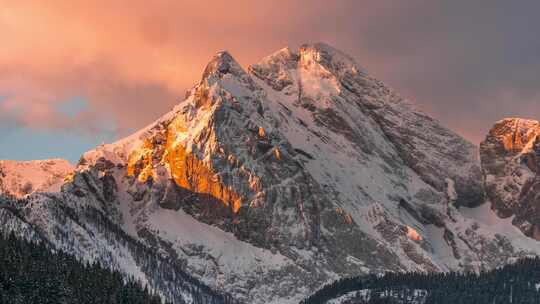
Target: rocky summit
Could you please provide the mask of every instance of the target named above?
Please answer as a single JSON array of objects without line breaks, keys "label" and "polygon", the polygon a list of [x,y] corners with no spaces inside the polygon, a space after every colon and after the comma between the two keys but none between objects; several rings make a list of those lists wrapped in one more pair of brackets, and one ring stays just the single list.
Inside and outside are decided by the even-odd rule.
[{"label": "rocky summit", "polygon": [[[540,253],[540,244],[533,238],[538,220],[527,217],[534,205],[536,188],[534,171],[538,169],[533,131],[519,131],[510,123],[495,128],[482,145],[482,169],[476,147],[412,105],[383,83],[371,76],[349,56],[325,44],[306,44],[297,50],[284,48],[244,70],[227,51],[216,54],[204,71],[201,80],[173,110],[142,130],[113,144],[102,145],[84,154],[76,168],[63,179],[61,190],[29,193],[17,200],[6,200],[0,211],[1,228],[31,239],[41,239],[82,259],[96,261],[139,279],[176,303],[207,303],[216,296],[209,292],[203,300],[193,296],[194,281],[201,282],[210,289],[230,296],[240,303],[296,303],[328,282],[342,277],[389,271],[409,271],[488,270],[523,256]],[[513,178],[516,167],[523,171],[520,178]],[[486,202],[486,190],[496,212]]]},{"label": "rocky summit", "polygon": [[528,236],[540,241],[540,179],[538,175],[540,171],[540,125],[539,121],[514,118],[507,118],[496,123],[480,146],[480,152],[485,178],[487,192],[493,208],[501,218],[512,218],[512,223]]}]

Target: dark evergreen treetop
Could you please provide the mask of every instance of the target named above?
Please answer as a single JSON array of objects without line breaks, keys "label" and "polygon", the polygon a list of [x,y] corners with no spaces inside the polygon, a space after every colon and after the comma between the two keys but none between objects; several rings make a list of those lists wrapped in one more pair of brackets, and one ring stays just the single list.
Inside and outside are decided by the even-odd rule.
[{"label": "dark evergreen treetop", "polygon": [[495,304],[536,304],[540,303],[540,257],[520,260],[514,263],[492,271],[477,273],[434,273],[430,274],[420,273],[389,273],[383,276],[368,275],[368,276],[341,279],[325,286],[310,297],[301,302],[301,304],[322,304],[346,294],[350,295],[341,304],[378,304],[382,303],[401,304]]},{"label": "dark evergreen treetop", "polygon": [[162,299],[158,295],[144,287],[134,279],[127,279],[121,273],[105,269],[97,264],[85,264],[78,261],[72,256],[61,252],[52,253],[45,245],[32,243],[18,239],[14,235],[4,236],[0,233],[0,304],[29,304],[33,303],[46,304],[93,304],[97,303],[118,304],[163,304]]},{"label": "dark evergreen treetop", "polygon": [[[34,280],[34,276],[28,277],[22,276],[26,272],[32,273],[36,264],[42,269],[46,269],[41,275],[50,276],[51,280],[65,280],[68,274],[63,272],[65,268],[69,269],[65,263],[75,268],[79,280],[91,280],[94,272],[98,269],[102,270],[114,268],[114,263],[110,263],[106,258],[93,265],[77,264],[77,257],[65,252],[58,252],[56,244],[49,241],[37,227],[30,227],[28,235],[20,231],[16,231],[16,237],[12,235],[6,236],[13,227],[0,227],[0,304],[9,303],[151,303],[155,302],[128,300],[124,300],[124,293],[117,296],[122,300],[107,299],[103,302],[94,296],[99,294],[98,290],[94,295],[92,290],[90,300],[86,302],[78,298],[73,298],[71,294],[81,288],[83,293],[95,283],[63,286],[67,293],[60,294],[67,296],[58,298],[51,302],[38,302],[26,301],[31,293],[39,294],[42,290],[36,291],[24,289],[25,280]],[[145,282],[152,291],[158,290],[162,298],[171,300],[175,304],[184,304],[184,299],[189,298],[192,304],[233,304],[238,303],[229,294],[213,289],[185,271],[184,266],[181,261],[174,258],[159,254],[139,241],[128,235],[121,227],[114,223],[98,209],[88,206],[76,209],[60,202],[56,205],[57,211],[57,220],[64,221],[71,220],[87,230],[97,231],[101,236],[115,246],[122,245],[129,250],[137,266],[145,276]],[[27,198],[19,199],[0,194],[0,211],[6,211],[26,223],[21,206],[25,206],[30,203]],[[55,238],[61,244],[70,243],[72,238],[67,231],[60,230],[55,232]],[[16,301],[3,301],[3,296],[20,293]],[[22,264],[15,264],[13,269],[8,269],[8,265],[16,256],[20,258],[16,262],[26,261]],[[138,283],[129,278],[125,283],[127,287],[137,288]],[[126,274],[112,271],[111,276],[126,280]],[[20,280],[23,285],[12,283],[14,279]],[[33,243],[22,241],[17,238],[32,240]],[[147,291],[151,296],[154,292]],[[3,289],[9,287],[15,290]],[[53,272],[47,275],[47,271]]]}]

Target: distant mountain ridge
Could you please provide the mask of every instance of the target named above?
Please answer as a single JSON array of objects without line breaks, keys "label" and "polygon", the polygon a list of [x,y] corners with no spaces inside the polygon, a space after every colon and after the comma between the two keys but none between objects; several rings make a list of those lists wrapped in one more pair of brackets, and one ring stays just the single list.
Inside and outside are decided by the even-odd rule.
[{"label": "distant mountain ridge", "polygon": [[[297,50],[283,49],[244,70],[227,51],[216,54],[205,69],[201,80],[173,110],[135,134],[112,144],[102,145],[84,154],[76,168],[64,178],[59,192],[38,192],[23,196],[25,202],[14,206],[20,212],[0,211],[0,222],[4,230],[15,231],[22,235],[38,235],[56,246],[81,258],[102,261],[105,265],[141,279],[170,299],[191,303],[190,284],[176,288],[174,269],[149,267],[144,256],[152,252],[151,262],[169,261],[213,289],[246,303],[296,303],[328,282],[343,277],[391,271],[489,270],[521,257],[540,253],[540,244],[494,214],[486,203],[484,182],[476,147],[416,108],[378,80],[370,76],[347,55],[325,44],[306,44]],[[131,239],[145,248],[132,246]],[[158,272],[168,270],[166,277]]]},{"label": "distant mountain ridge", "polygon": [[11,195],[17,197],[21,197],[36,192],[56,192],[60,191],[61,186],[64,182],[64,178],[76,168],[67,161],[62,159],[53,159],[49,160],[25,161],[0,160],[0,193]]}]

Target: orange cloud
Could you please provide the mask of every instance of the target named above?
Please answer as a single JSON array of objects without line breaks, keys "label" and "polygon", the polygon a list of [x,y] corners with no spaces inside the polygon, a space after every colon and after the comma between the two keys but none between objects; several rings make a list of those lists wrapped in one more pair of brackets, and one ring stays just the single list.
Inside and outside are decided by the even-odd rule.
[{"label": "orange cloud", "polygon": [[[262,1],[235,0],[223,1],[172,0],[91,1],[80,0],[3,0],[0,10],[0,123],[8,119],[33,128],[66,128],[100,133],[104,120],[112,121],[120,136],[141,127],[163,114],[184,97],[184,91],[197,82],[207,61],[218,51],[227,49],[243,64],[255,63],[264,56],[285,46],[295,47],[305,42],[325,41],[351,54],[375,76],[394,86],[405,96],[415,96],[421,107],[476,141],[482,136],[483,130],[477,131],[478,125],[489,126],[497,119],[516,109],[522,110],[515,115],[532,112],[537,116],[538,51],[530,42],[535,39],[518,39],[537,26],[521,22],[538,20],[533,14],[537,9],[498,3],[499,10],[485,10],[485,6],[462,0],[453,1],[327,0],[294,1],[286,0]],[[517,107],[506,101],[500,111],[488,106],[493,93],[506,89],[528,93]],[[74,118],[57,111],[57,105],[71,98],[81,96],[87,99],[89,106]],[[510,20],[513,15],[517,20],[497,30],[484,25]],[[465,6],[468,14],[461,14]],[[520,17],[531,13],[531,18]],[[519,10],[507,16],[508,11]]]},{"label": "orange cloud", "polygon": [[[336,31],[320,20],[335,20],[348,4],[330,4],[326,1],[314,1],[307,5],[298,1],[179,1],[159,0],[150,2],[141,0],[127,1],[65,1],[55,0],[43,1],[7,0],[0,7],[0,36],[2,40],[0,51],[0,95],[9,99],[0,105],[0,115],[15,117],[19,123],[38,128],[63,128],[72,125],[85,129],[99,128],[98,117],[112,117],[123,133],[142,126],[166,111],[181,99],[185,91],[198,80],[206,62],[219,50],[228,49],[242,62],[253,63],[271,52],[287,45],[331,38]],[[75,96],[85,96],[91,105],[77,120],[71,120],[54,111],[54,105]]]}]

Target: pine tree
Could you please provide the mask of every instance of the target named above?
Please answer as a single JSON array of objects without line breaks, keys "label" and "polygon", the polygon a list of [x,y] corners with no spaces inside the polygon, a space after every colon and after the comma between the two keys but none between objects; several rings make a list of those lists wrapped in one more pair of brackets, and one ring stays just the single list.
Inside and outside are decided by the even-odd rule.
[{"label": "pine tree", "polygon": [[[312,304],[325,303],[329,300],[351,292],[357,292],[342,304],[377,304],[382,303],[405,304],[416,304],[420,302],[427,304],[505,304],[509,303],[518,304],[525,304],[540,303],[540,290],[536,287],[540,282],[540,261],[538,257],[518,261],[514,264],[488,272],[472,273],[433,273],[429,274],[409,273],[389,273],[381,277],[371,276],[341,279],[326,286],[302,302],[302,304]],[[357,291],[362,290],[369,290],[370,295],[368,300]],[[420,299],[415,296],[414,290],[422,290],[426,292]]]},{"label": "pine tree", "polygon": [[120,273],[102,268],[98,263],[81,263],[73,257],[62,252],[53,253],[43,244],[35,244],[20,240],[11,234],[6,237],[0,234],[0,304],[25,304],[29,303],[52,304],[91,304],[95,303],[112,304],[120,303],[131,304],[163,304],[161,298],[144,287],[138,282],[132,279],[125,280]]}]

